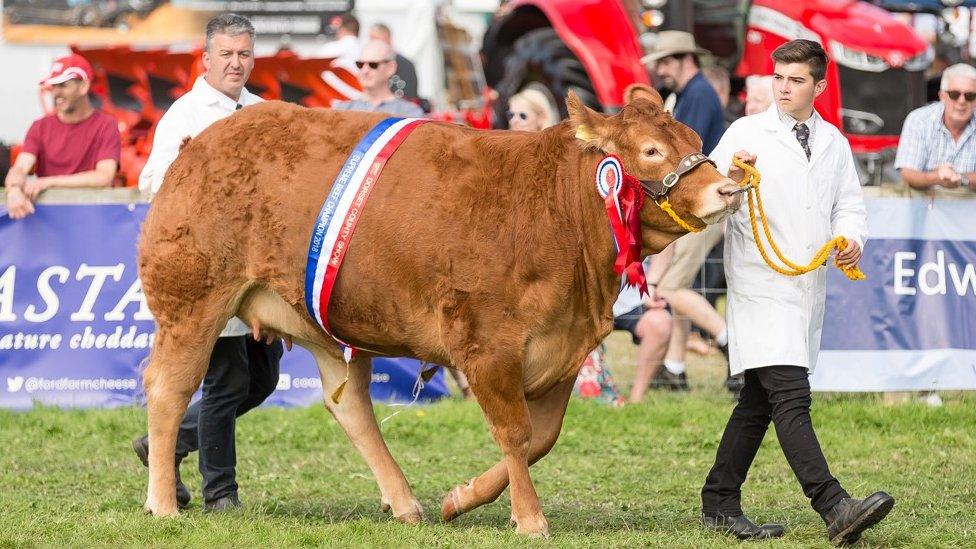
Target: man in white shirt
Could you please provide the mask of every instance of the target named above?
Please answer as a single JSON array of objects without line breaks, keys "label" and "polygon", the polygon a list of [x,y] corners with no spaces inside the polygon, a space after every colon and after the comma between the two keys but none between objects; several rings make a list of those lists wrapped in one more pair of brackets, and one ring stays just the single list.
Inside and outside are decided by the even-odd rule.
[{"label": "man in white shirt", "polygon": [[[810,502],[826,523],[829,539],[836,545],[857,541],[863,531],[884,518],[895,503],[892,496],[879,491],[862,500],[852,499],[831,474],[811,423],[809,371],[815,366],[820,344],[826,289],[826,266],[798,277],[787,277],[769,269],[757,250],[746,205],[742,207],[728,219],[724,258],[729,289],[727,315],[731,374],[744,373],[744,384],[718,448],[715,461],[702,490],[702,526],[744,539],[780,537],[785,528],[774,524],[758,526],[745,517],[741,508],[741,488],[771,421],[788,462]],[[845,236],[849,244],[836,256],[840,265],[857,265],[867,231],[866,214],[850,146],[839,130],[820,117],[813,108],[814,98],[826,89],[827,57],[819,43],[807,40],[793,40],[774,50],[774,103],[767,111],[735,121],[710,155],[720,170],[728,170],[729,177],[741,182],[744,172],[731,164],[733,155],[756,166],[762,177],[761,193],[774,240],[791,260],[804,264],[820,246],[836,235]]]},{"label": "man in white shirt", "polygon": [[[249,329],[236,317],[230,320],[215,344],[204,381],[202,398],[188,409],[181,424],[177,442],[177,503],[184,508],[192,497],[179,477],[179,462],[191,452],[199,449],[199,466],[203,479],[204,510],[213,511],[239,507],[236,478],[235,419],[263,402],[274,390],[278,381],[279,362],[283,351],[280,340],[270,344],[248,337]],[[139,188],[154,195],[160,191],[166,171],[177,155],[184,139],[194,137],[214,122],[231,115],[238,109],[263,101],[244,87],[253,67],[254,28],[246,18],[235,14],[221,14],[207,24],[203,62],[206,73],[197,79],[191,91],[180,97],[163,116],[156,127],[152,150],[139,179]],[[144,465],[148,466],[148,436],[133,440],[133,448]],[[159,199],[166,200],[165,192]]]}]

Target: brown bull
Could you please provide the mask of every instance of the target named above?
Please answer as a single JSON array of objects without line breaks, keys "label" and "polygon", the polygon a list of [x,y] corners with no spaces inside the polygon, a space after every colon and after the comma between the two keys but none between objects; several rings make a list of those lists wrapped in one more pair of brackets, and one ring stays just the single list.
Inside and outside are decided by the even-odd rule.
[{"label": "brown bull", "polygon": [[[640,179],[662,179],[685,156],[701,149],[699,137],[662,110],[660,96],[648,88],[632,89],[627,106],[611,118],[585,108],[574,95],[568,99],[571,119],[542,132],[478,131],[449,124],[429,123],[417,129],[390,160],[373,191],[342,266],[328,314],[335,335],[366,351],[353,360],[350,379],[338,406],[326,397],[326,404],[376,476],[384,506],[404,522],[422,521],[422,510],[378,430],[369,395],[370,355],[408,356],[453,367],[465,373],[505,458],[487,471],[450,491],[441,506],[445,521],[495,499],[511,484],[512,518],[521,533],[546,535],[548,528],[527,467],[548,453],[557,439],[572,386],[584,357],[609,333],[620,280],[613,270],[615,255],[606,210],[594,184],[594,167],[607,152],[619,154],[627,171]],[[267,332],[289,337],[315,355],[326,396],[339,386],[347,369],[336,343],[309,317],[304,304],[305,265],[310,235],[323,200],[352,147],[383,116],[308,109],[277,102],[252,106],[214,125],[188,144],[170,168],[145,222],[140,245],[140,275],[159,328],[145,375],[150,443],[150,475],[146,510],[158,516],[175,515],[174,447],[179,421],[205,372],[218,333],[233,314]],[[706,163],[684,176],[669,196],[675,211],[693,224],[718,222],[739,204],[733,183]],[[657,253],[684,232],[649,199],[640,212],[643,255]]]}]

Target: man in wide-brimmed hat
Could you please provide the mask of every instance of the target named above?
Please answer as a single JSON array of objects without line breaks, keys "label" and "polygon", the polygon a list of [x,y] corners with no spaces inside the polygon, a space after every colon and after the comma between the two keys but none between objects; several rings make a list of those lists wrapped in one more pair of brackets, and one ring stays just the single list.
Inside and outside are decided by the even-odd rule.
[{"label": "man in wide-brimmed hat", "polygon": [[[683,318],[689,319],[714,337],[723,354],[727,354],[727,335],[725,322],[708,301],[690,289],[711,250],[722,238],[722,224],[709,225],[703,232],[687,235],[674,244],[674,258],[666,274],[658,282],[657,290],[669,303],[680,319],[676,319],[664,364],[654,382],[655,387],[682,390],[688,389],[684,363],[688,327]],[[658,34],[653,50],[641,60],[652,69],[660,83],[678,97],[673,110],[674,118],[692,128],[701,138],[703,152],[710,153],[722,136],[725,124],[724,112],[717,94],[700,70],[700,56],[709,52],[697,46],[691,33],[678,31],[664,31]],[[738,378],[729,377],[726,384],[731,392],[737,391],[741,382]]]},{"label": "man in wide-brimmed hat", "polygon": [[676,119],[694,129],[703,140],[703,152],[708,154],[720,138],[724,128],[724,116],[718,97],[700,71],[700,56],[710,54],[707,50],[699,47],[690,33],[679,31],[664,31],[658,34],[652,51],[641,60],[648,65],[663,86],[677,95],[677,101],[673,111]]}]

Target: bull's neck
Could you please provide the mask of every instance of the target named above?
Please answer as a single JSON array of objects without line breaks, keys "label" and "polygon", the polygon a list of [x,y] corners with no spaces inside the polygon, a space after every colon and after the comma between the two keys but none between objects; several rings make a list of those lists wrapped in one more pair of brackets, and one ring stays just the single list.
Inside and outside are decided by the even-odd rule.
[{"label": "bull's neck", "polygon": [[595,181],[595,168],[605,154],[593,150],[582,150],[571,130],[562,133],[566,161],[561,168],[556,184],[573,229],[566,237],[573,239],[579,251],[574,268],[574,290],[583,302],[591,319],[601,325],[612,321],[612,307],[619,293],[620,276],[615,274],[613,266],[616,255],[604,200],[597,192]]}]

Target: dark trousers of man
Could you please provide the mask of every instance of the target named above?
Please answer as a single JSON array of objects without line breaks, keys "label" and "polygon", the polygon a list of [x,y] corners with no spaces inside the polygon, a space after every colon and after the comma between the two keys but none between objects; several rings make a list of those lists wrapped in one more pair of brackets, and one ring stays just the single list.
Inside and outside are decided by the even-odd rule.
[{"label": "dark trousers of man", "polygon": [[796,366],[771,366],[745,371],[745,382],[739,401],[732,413],[718,448],[715,463],[708,475],[702,491],[702,512],[707,515],[737,516],[743,514],[741,507],[741,487],[771,421],[773,421],[780,445],[805,494],[811,501],[812,507],[823,516],[842,499],[849,496],[831,474],[813,428],[810,415],[811,395],[807,369]]},{"label": "dark trousers of man", "polygon": [[276,388],[279,375],[279,364],[283,351],[281,341],[276,341],[270,345],[255,341],[249,336],[219,337],[212,353],[208,370],[203,381],[202,398],[189,407],[181,423],[176,448],[177,460],[182,460],[188,453],[199,449],[199,467],[203,480],[203,498],[208,502],[236,493],[238,488],[235,472],[236,461],[235,432],[236,418],[262,403]]}]

